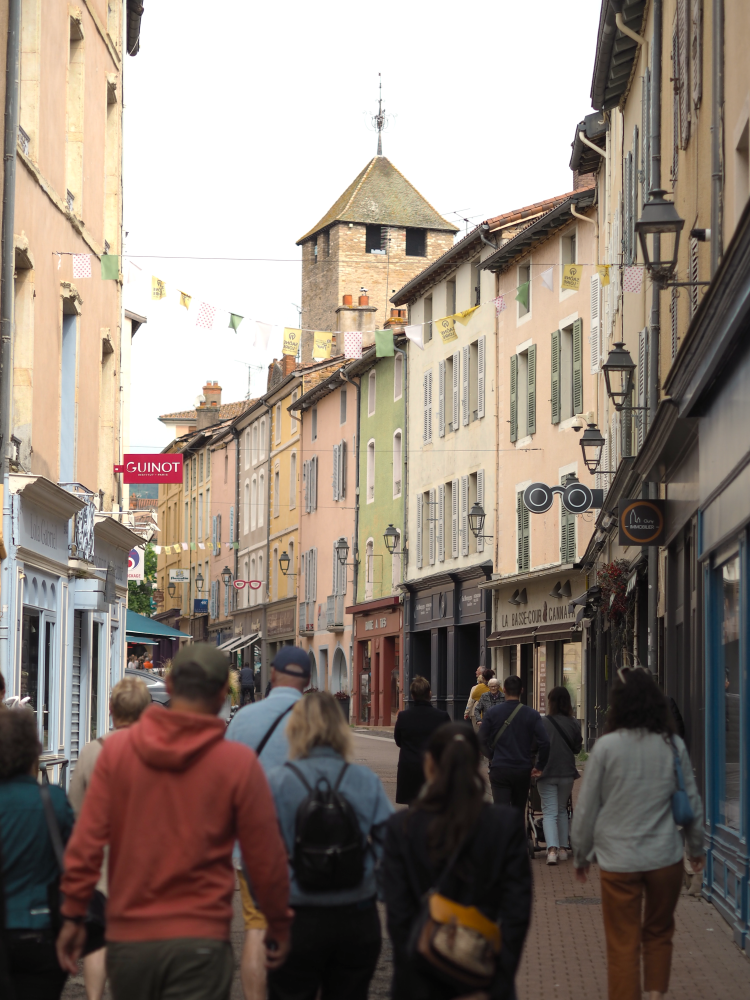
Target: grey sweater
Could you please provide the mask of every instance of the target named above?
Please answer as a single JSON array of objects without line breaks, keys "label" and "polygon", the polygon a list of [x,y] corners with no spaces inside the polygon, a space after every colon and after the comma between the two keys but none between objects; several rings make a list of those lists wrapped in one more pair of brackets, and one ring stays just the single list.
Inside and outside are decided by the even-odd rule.
[{"label": "grey sweater", "polygon": [[[573,751],[552,723],[548,715],[542,719],[550,741],[550,752],[547,764],[540,780],[555,779],[575,779],[578,774]],[[556,722],[575,749],[576,753],[580,752],[582,741],[581,726],[578,719],[558,714],[554,716]]]},{"label": "grey sweater", "polygon": [[703,855],[703,809],[686,748],[679,735],[673,738],[678,749],[688,796],[696,819],[688,829],[681,831],[674,822],[671,809],[671,797],[676,788],[672,748],[661,735],[637,729],[616,731],[598,739],[587,762],[571,830],[575,867],[582,867],[594,860],[606,871],[615,872],[649,871],[675,864],[683,858],[683,839],[690,857]]}]

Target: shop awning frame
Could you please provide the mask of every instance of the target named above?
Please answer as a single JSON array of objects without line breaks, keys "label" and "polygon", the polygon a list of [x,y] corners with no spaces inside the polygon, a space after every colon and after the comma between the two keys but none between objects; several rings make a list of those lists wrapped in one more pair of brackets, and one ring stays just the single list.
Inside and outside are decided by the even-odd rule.
[{"label": "shop awning frame", "polygon": [[227,653],[236,652],[257,641],[260,637],[260,631],[248,636],[235,636],[221,644],[217,648]]}]

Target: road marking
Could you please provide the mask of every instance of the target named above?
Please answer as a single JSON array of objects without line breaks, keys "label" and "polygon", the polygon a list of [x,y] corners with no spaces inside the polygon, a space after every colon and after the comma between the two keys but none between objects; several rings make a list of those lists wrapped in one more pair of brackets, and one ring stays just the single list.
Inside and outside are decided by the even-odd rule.
[{"label": "road marking", "polygon": [[374,740],[382,742],[388,742],[394,745],[396,744],[393,740],[386,737],[373,736],[355,732],[352,734],[357,737],[367,739]]}]

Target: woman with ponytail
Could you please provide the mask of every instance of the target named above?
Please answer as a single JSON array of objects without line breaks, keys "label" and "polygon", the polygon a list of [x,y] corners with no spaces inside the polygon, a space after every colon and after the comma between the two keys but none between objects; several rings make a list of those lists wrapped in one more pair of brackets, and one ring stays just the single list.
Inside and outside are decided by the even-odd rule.
[{"label": "woman with ponytail", "polygon": [[384,891],[394,958],[393,1000],[515,1000],[514,978],[530,919],[531,875],[523,828],[512,808],[485,802],[485,784],[480,774],[480,745],[472,728],[465,723],[448,723],[436,730],[429,740],[424,758],[425,786],[409,810],[398,812],[388,821],[384,857]]}]

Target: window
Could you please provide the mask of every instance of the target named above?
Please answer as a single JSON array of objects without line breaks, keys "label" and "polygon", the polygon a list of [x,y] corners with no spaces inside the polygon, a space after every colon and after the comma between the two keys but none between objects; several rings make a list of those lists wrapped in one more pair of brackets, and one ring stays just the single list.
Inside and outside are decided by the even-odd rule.
[{"label": "window", "polygon": [[259,437],[259,459],[265,459],[266,430],[266,421],[263,417],[260,422]]},{"label": "window", "polygon": [[369,372],[368,381],[368,416],[372,416],[375,414],[376,404],[376,373],[374,369]]},{"label": "window", "polygon": [[481,304],[481,280],[480,261],[478,258],[471,266],[471,306],[477,306]]},{"label": "window", "polygon": [[[560,558],[562,563],[574,563],[577,557],[576,544],[576,515],[567,510],[561,496],[560,501]],[[565,486],[576,476],[572,474],[561,477],[561,485]]]},{"label": "window", "polygon": [[313,263],[317,264],[318,258],[318,238],[319,237],[315,236],[312,242],[312,247]]},{"label": "window", "polygon": [[190,531],[189,524],[190,524],[189,517],[189,505],[187,500],[184,505],[184,529],[183,538],[187,541],[189,538]]},{"label": "window", "polygon": [[366,224],[366,253],[383,254],[383,229],[380,225]]},{"label": "window", "polygon": [[210,489],[207,489],[205,495],[205,534],[207,538],[209,531],[210,518],[211,516],[210,512],[211,508],[210,503]]},{"label": "window", "polygon": [[[257,506],[258,502],[257,483],[257,477],[254,476],[251,482],[249,503],[250,521],[250,530],[254,530],[257,522]],[[248,489],[247,483],[246,482],[245,487],[246,493]]]},{"label": "window", "polygon": [[426,256],[426,233],[425,229],[409,228],[407,226],[405,234],[405,256],[413,256],[422,257]]},{"label": "window", "polygon": [[450,418],[448,422],[448,430],[456,432],[459,428],[460,391],[461,351],[456,351],[446,361],[446,384],[445,388],[446,400],[446,409]]},{"label": "window", "polygon": [[211,449],[207,449],[206,454],[206,480],[210,479],[211,471]]},{"label": "window", "polygon": [[275,420],[275,443],[278,445],[281,441],[281,428],[282,410],[281,403],[276,403]]},{"label": "window", "polygon": [[278,547],[274,547],[272,555],[272,575],[271,600],[274,600],[278,598],[278,564],[279,552]]},{"label": "window", "polygon": [[265,499],[265,479],[264,474],[262,471],[259,478],[257,511],[258,513],[258,527],[263,527],[264,523]]},{"label": "window", "polygon": [[303,463],[303,484],[305,513],[313,513],[317,508],[317,471],[318,463],[317,456]]},{"label": "window", "polygon": [[280,470],[277,462],[274,472],[273,488],[274,494],[274,517],[278,517],[280,512]]},{"label": "window", "polygon": [[676,355],[679,343],[678,330],[678,304],[677,289],[673,287],[671,290],[670,311],[671,329],[671,356],[673,360]]},{"label": "window", "polygon": [[456,283],[455,278],[446,281],[446,310],[448,315],[453,315],[456,311]]},{"label": "window", "polygon": [[583,411],[583,344],[582,321],[578,318],[570,326],[558,331],[553,331],[551,338],[551,423],[556,424],[568,419]]},{"label": "window", "polygon": [[[290,413],[290,433],[293,435],[297,433],[297,418],[296,411],[292,410]],[[297,401],[298,397],[298,391],[294,390],[291,397],[291,401],[292,405]]]},{"label": "window", "polygon": [[346,389],[340,389],[340,424],[342,425],[346,423],[347,415],[347,394]]},{"label": "window", "polygon": [[402,483],[402,433],[400,429],[393,434],[393,498],[401,497]]},{"label": "window", "polygon": [[[256,571],[256,560],[253,556],[250,561],[250,574],[248,579],[253,580],[257,580]],[[248,587],[250,593],[248,596],[249,600],[249,604],[254,605],[256,602],[256,590],[252,588]]]},{"label": "window", "polygon": [[193,457],[191,461],[191,488],[195,489],[197,482],[197,458]]},{"label": "window", "polygon": [[199,463],[198,482],[201,483],[203,482],[204,458],[203,452],[199,456]]},{"label": "window", "polygon": [[339,501],[345,498],[346,490],[346,443],[343,439],[338,444],[333,445],[333,473],[332,477],[333,491],[333,497],[334,501]]},{"label": "window", "polygon": [[398,536],[392,557],[392,570],[391,574],[392,584],[392,593],[396,593],[401,581],[401,532],[397,529]]},{"label": "window", "polygon": [[397,352],[394,358],[394,401],[401,399],[403,390],[403,355]]},{"label": "window", "polygon": [[524,572],[530,570],[530,513],[524,502],[522,492],[518,492],[517,497],[517,568],[518,572]]},{"label": "window", "polygon": [[65,148],[67,152],[66,173],[66,182],[70,212],[75,204],[80,205],[82,200],[83,169],[84,109],[84,62],[84,42],[80,19],[69,17],[69,49],[67,107],[67,131]]},{"label": "window", "polygon": [[428,443],[432,442],[432,371],[431,369],[424,373],[423,380],[423,401],[424,405],[423,428],[423,442]]},{"label": "window", "polygon": [[317,440],[317,408],[313,407],[311,411],[311,440],[313,441]]},{"label": "window", "polygon": [[60,397],[60,456],[59,473],[61,482],[74,482],[76,461],[76,415],[77,411],[76,398],[77,346],[77,316],[73,314],[64,314],[62,320],[61,384]]},{"label": "window", "polygon": [[296,487],[297,477],[297,456],[296,452],[292,452],[290,459],[290,480],[289,503],[290,510],[296,509],[296,495],[297,491]]},{"label": "window", "polygon": [[197,528],[198,528],[197,535],[199,541],[203,538],[203,495],[201,492],[198,496],[198,515]]},{"label": "window", "polygon": [[187,490],[189,489],[189,461],[185,459],[184,464],[184,489]]},{"label": "window", "polygon": [[427,342],[432,340],[433,303],[432,296],[427,296],[424,300],[424,341]]},{"label": "window", "polygon": [[372,538],[369,538],[366,543],[365,558],[365,596],[366,600],[372,599],[373,595],[374,559],[374,542]]},{"label": "window", "polygon": [[[244,443],[243,447],[244,451],[244,468],[248,469],[251,463],[251,459],[255,461],[255,448],[251,449],[251,432],[249,428],[244,432]],[[253,431],[255,438],[255,443],[257,448],[257,429],[253,426]]]},{"label": "window", "polygon": [[373,502],[375,495],[375,440],[369,440],[367,447],[367,503]]},{"label": "window", "polygon": [[[258,557],[257,579],[264,582],[263,556],[261,553]],[[259,603],[263,603],[264,597],[264,588],[262,587],[255,592],[258,594],[258,599]]]},{"label": "window", "polygon": [[569,234],[561,237],[561,263],[565,265],[577,263],[576,254],[576,229]]},{"label": "window", "polygon": [[[519,319],[529,314],[531,309],[531,293],[530,270],[530,265],[520,265],[517,270],[518,298],[517,302]],[[525,285],[525,294],[521,291]]]},{"label": "window", "polygon": [[252,451],[251,451],[253,463],[257,462],[258,458],[258,425],[254,424],[252,428]]},{"label": "window", "polygon": [[250,529],[255,528],[255,502],[257,494],[257,482],[254,476],[251,484],[246,481],[244,485],[243,496],[243,509],[242,513],[243,519],[243,531],[246,535]]},{"label": "window", "polygon": [[296,592],[296,576],[291,575],[295,572],[295,548],[294,541],[290,540],[287,547],[287,553],[289,557],[289,566],[287,578],[287,596],[294,596]]},{"label": "window", "polygon": [[514,442],[536,432],[536,345],[531,345],[524,351],[511,356],[510,389],[510,440]]}]

